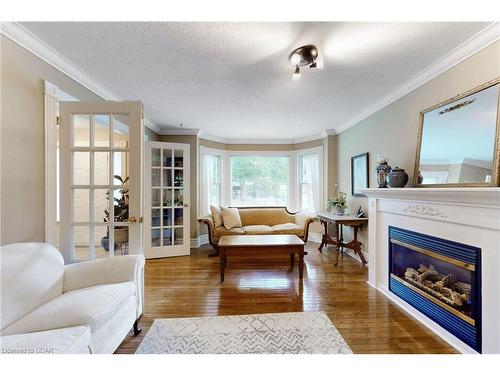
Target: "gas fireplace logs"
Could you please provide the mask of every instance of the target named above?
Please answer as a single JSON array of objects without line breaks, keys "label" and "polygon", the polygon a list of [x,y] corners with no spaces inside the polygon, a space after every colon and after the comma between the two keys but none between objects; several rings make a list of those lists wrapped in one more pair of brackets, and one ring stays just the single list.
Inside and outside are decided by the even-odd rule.
[{"label": "gas fireplace logs", "polygon": [[462,306],[469,302],[471,290],[471,285],[469,284],[457,281],[457,278],[455,274],[449,274],[447,275],[441,274],[431,263],[428,267],[420,263],[418,270],[408,267],[406,270],[404,277],[407,282],[428,293],[438,299],[455,308]]}]

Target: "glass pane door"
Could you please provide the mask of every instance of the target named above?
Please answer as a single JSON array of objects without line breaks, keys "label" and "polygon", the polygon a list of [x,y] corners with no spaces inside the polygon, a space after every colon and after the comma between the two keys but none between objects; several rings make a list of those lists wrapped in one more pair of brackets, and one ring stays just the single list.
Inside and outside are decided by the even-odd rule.
[{"label": "glass pane door", "polygon": [[146,196],[146,241],[145,246],[147,258],[188,255],[190,251],[190,245],[189,232],[190,228],[189,215],[189,145],[159,142],[148,142],[146,150],[146,184],[145,188]]},{"label": "glass pane door", "polygon": [[101,102],[97,103],[75,102],[62,102],[61,107],[61,248],[67,262],[78,261],[118,255],[143,253],[140,227],[142,208],[140,194],[142,189],[140,156],[142,149],[142,104],[135,102]]}]

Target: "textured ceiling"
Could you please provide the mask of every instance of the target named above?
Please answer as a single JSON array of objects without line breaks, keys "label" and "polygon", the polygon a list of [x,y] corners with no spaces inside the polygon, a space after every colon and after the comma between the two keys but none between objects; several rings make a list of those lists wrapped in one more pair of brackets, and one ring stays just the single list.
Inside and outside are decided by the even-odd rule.
[{"label": "textured ceiling", "polygon": [[[148,117],[159,127],[176,127],[182,122],[185,128],[199,128],[206,134],[226,138],[292,139],[318,134],[325,129],[333,129],[350,120],[372,104],[378,98],[391,92],[411,77],[449,52],[486,27],[488,23],[249,23],[46,23],[21,23],[24,27],[93,77],[97,81],[121,98],[129,100],[143,100]],[[324,62],[324,70],[304,71],[300,81],[291,81],[292,69],[287,59],[289,52],[296,47],[312,43],[317,45]]]}]

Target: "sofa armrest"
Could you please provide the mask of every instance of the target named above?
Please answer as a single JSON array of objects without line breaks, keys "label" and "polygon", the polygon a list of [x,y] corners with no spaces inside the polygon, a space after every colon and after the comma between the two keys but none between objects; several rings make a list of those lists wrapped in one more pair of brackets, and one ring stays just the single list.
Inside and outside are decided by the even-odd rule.
[{"label": "sofa armrest", "polygon": [[216,245],[214,241],[215,233],[215,225],[213,219],[211,215],[210,215],[198,220],[201,224],[206,224],[208,229],[208,236],[210,245],[214,248],[217,248],[217,243]]},{"label": "sofa armrest", "polygon": [[315,216],[305,213],[299,212],[295,214],[295,223],[300,226],[304,228],[304,237],[302,241],[307,242],[308,238],[309,228],[310,224],[315,220]]},{"label": "sofa armrest", "polygon": [[131,281],[138,283],[142,281],[145,261],[143,255],[126,255],[87,261],[72,264],[65,266],[63,286],[63,292],[67,292],[72,290],[84,288],[98,285]]}]

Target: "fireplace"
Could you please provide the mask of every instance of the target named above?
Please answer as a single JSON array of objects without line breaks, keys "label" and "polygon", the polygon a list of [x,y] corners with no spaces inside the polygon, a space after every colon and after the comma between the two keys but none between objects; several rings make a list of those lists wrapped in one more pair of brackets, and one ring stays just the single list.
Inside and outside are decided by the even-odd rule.
[{"label": "fireplace", "polygon": [[481,352],[481,272],[480,249],[475,247],[395,227],[389,225],[389,290],[478,352]]}]

